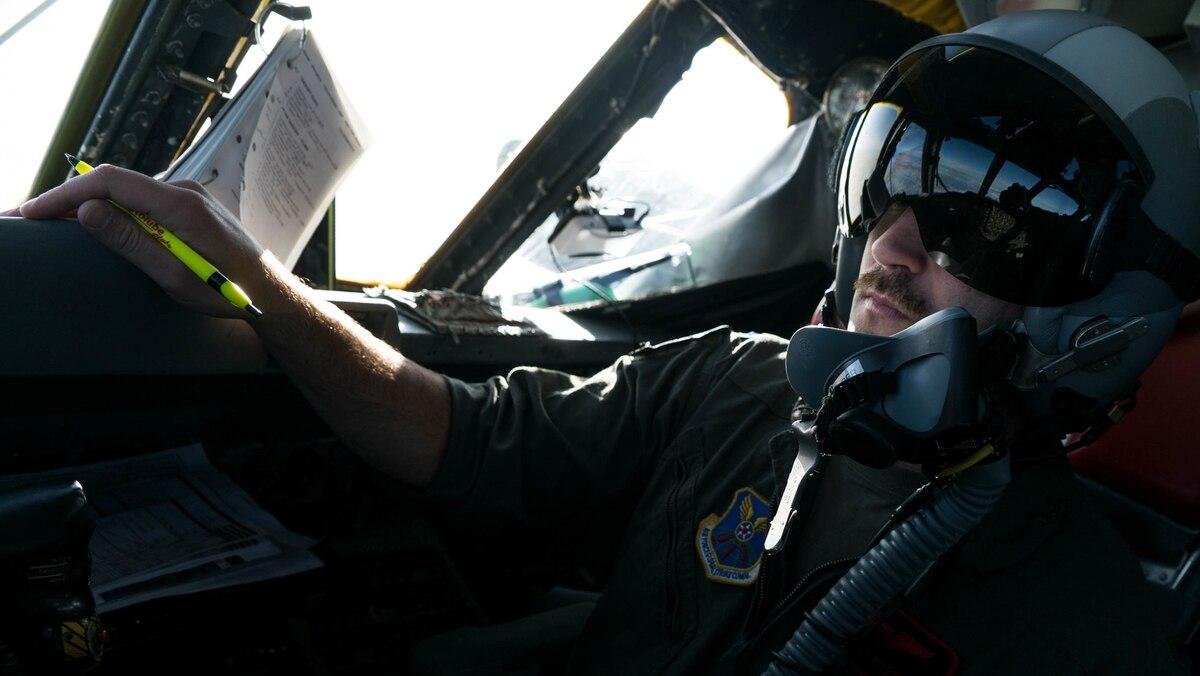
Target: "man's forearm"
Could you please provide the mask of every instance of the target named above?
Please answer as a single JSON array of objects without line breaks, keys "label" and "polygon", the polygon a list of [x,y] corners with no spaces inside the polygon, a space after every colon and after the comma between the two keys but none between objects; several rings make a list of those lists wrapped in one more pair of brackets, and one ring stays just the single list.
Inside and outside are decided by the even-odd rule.
[{"label": "man's forearm", "polygon": [[331,304],[320,301],[240,226],[236,218],[195,181],[164,183],[126,169],[103,165],[22,204],[18,213],[28,218],[60,217],[73,213],[91,235],[142,270],[176,300],[194,310],[213,316],[246,318],[246,312],[231,305],[112,204],[117,203],[176,229],[177,236],[211,259],[231,279],[243,285],[265,315],[251,321],[268,348],[335,432],[366,460],[385,472],[416,486],[427,485],[436,471],[449,433],[449,391],[442,377],[412,362],[367,332]]},{"label": "man's forearm", "polygon": [[390,346],[369,333],[332,304],[320,300],[271,257],[267,256],[268,279],[273,288],[263,290],[270,300],[263,317],[252,322],[264,344],[331,428],[356,452],[375,467],[414,486],[426,486],[436,471],[447,439],[450,413],[449,393],[443,377],[407,359]]}]

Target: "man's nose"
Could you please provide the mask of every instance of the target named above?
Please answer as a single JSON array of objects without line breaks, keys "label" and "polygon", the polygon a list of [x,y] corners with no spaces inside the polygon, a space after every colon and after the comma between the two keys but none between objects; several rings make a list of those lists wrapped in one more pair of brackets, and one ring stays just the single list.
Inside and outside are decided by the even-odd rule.
[{"label": "man's nose", "polygon": [[870,252],[873,259],[884,268],[903,267],[911,274],[919,275],[931,261],[921,239],[915,215],[909,207],[895,220],[888,225],[879,225],[884,230],[878,233],[871,245]]}]

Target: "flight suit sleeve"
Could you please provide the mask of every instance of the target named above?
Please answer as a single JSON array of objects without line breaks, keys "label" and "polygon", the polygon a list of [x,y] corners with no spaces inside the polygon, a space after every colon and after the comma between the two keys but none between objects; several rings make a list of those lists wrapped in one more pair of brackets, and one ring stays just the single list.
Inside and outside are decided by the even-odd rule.
[{"label": "flight suit sleeve", "polygon": [[730,331],[722,329],[636,351],[586,379],[549,369],[521,367],[481,383],[470,384],[447,377],[451,395],[451,426],[447,447],[438,471],[425,495],[438,501],[451,503],[464,513],[486,513],[501,520],[537,527],[551,525],[593,507],[603,506],[618,493],[647,482],[661,453],[684,427],[723,358],[729,355]]}]

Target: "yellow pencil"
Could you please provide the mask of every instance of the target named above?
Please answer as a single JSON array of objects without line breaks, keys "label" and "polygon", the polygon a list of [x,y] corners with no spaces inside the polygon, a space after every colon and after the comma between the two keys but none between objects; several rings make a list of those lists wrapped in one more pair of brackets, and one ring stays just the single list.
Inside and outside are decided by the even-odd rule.
[{"label": "yellow pencil", "polygon": [[[164,226],[148,216],[131,210],[109,198],[107,201],[130,217],[148,234],[169,251],[202,280],[217,291],[234,306],[246,310],[253,318],[262,316],[262,311],[253,305],[251,300],[239,286],[231,281],[214,266]],[[82,175],[94,169],[89,164],[69,154],[65,154],[67,159],[77,173]]]}]

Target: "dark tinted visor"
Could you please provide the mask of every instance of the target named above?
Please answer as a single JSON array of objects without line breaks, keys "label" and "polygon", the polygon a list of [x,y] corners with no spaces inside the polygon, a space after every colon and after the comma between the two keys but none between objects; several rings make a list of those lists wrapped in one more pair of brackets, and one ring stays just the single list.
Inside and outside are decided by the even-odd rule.
[{"label": "dark tinted visor", "polygon": [[1057,306],[1095,295],[1101,284],[1086,281],[1083,272],[1089,242],[1103,207],[1122,182],[1131,181],[1145,186],[1126,144],[1094,108],[1058,81],[1026,63],[995,50],[942,44],[910,54],[895,66],[847,137],[838,180],[839,226],[844,236],[866,235],[889,206],[900,200],[913,208],[926,250],[935,262],[972,287],[1000,299],[1024,305]]}]

